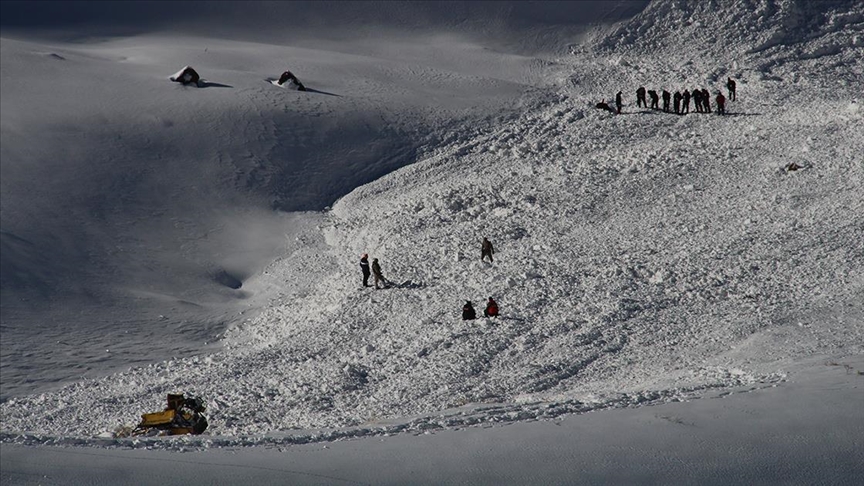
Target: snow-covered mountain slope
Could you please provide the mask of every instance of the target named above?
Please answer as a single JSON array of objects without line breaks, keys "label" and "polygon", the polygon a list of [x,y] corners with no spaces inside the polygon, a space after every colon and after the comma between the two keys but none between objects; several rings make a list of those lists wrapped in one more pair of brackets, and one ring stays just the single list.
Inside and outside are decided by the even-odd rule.
[{"label": "snow-covered mountain slope", "polygon": [[[505,55],[534,80],[525,92],[514,78],[496,87],[489,100],[458,123],[444,124],[463,102],[475,99],[492,76],[445,77],[447,83],[465,82],[475,92],[441,111],[443,89],[415,111],[414,97],[434,79],[427,68],[392,67],[401,86],[386,91],[369,70],[334,92],[388,101],[388,114],[404,127],[419,126],[431,131],[418,161],[345,194],[327,212],[307,214],[294,231],[291,250],[243,281],[243,289],[267,301],[262,311],[221,333],[220,347],[201,355],[141,366],[103,378],[82,380],[49,393],[11,398],[2,404],[4,432],[23,431],[48,436],[90,437],[136,421],[140,412],[159,408],[166,392],[193,391],[209,401],[211,431],[230,445],[278,441],[288,429],[337,428],[333,433],[303,436],[307,440],[543,417],[597,409],[688,399],[715,388],[770,386],[785,379],[789,365],[806,356],[861,354],[864,341],[864,173],[860,97],[861,48],[857,38],[863,8],[857,2],[826,3],[824,21],[801,36],[791,33],[766,50],[762,36],[735,38],[741,50],[731,62],[672,28],[682,8],[675,2],[657,2],[631,22],[566,57],[524,62]],[[727,75],[739,80],[739,99],[728,106],[729,116],[694,114],[681,116],[634,108],[629,94],[621,117],[593,108],[595,102],[638,87],[722,89]],[[364,251],[379,259],[392,287],[384,290],[362,289],[357,259]],[[242,111],[257,97],[285,96],[245,84],[246,68],[211,80],[240,87],[248,98],[222,103]],[[711,14],[737,19],[745,33],[762,29],[765,14],[718,1]],[[479,307],[491,295],[501,304],[502,317],[463,322],[458,316],[465,299]],[[497,246],[494,264],[480,262],[480,239],[486,235]],[[803,55],[836,38],[849,40],[817,57]],[[236,127],[223,114],[211,124],[227,137]],[[518,111],[500,100],[522,93]],[[661,48],[656,54],[638,44],[646,38]],[[357,112],[376,112],[361,100]],[[345,140],[346,147],[363,139],[360,135]],[[362,170],[364,164],[331,169]],[[841,29],[826,28],[844,18]],[[261,119],[275,115],[259,108]],[[793,161],[803,169],[784,170]]]},{"label": "snow-covered mountain slope", "polygon": [[[286,248],[302,221],[285,213],[322,209],[346,193],[416,159],[420,153],[448,138],[456,126],[492,123],[497,113],[518,109],[519,100],[538,76],[534,58],[484,52],[481,48],[450,39],[437,39],[437,47],[458,54],[458,66],[447,60],[395,61],[382,57],[206,38],[153,35],[93,44],[55,44],[45,41],[2,39],[2,126],[2,299],[4,326],[3,396],[103,369],[187,354],[204,341],[211,341],[242,310],[257,306],[260,293],[236,288]],[[304,93],[277,89],[264,79],[291,68],[311,90]],[[206,80],[202,89],[171,83],[167,77],[188,63]],[[63,346],[66,366],[46,366],[50,373],[35,378],[28,362],[57,363],[56,344]],[[156,339],[165,341],[161,352],[136,345]],[[35,326],[44,340],[31,342]],[[102,343],[92,354],[93,336]]]}]

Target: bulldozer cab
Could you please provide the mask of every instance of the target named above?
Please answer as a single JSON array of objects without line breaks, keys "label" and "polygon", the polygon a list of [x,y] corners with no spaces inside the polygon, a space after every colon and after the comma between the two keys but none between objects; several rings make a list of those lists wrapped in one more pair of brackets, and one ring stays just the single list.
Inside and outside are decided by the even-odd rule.
[{"label": "bulldozer cab", "polygon": [[166,410],[177,410],[185,403],[185,398],[183,394],[170,394],[170,392],[167,396],[167,405]]}]

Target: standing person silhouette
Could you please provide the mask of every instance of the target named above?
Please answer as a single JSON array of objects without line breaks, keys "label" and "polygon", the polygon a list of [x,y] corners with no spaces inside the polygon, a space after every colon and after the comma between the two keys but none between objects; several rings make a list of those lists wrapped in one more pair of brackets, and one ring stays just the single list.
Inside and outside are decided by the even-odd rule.
[{"label": "standing person silhouette", "polygon": [[623,105],[622,98],[622,92],[620,91],[616,94],[616,98],[615,100],[616,104],[617,114],[621,114],[621,110]]},{"label": "standing person silhouette", "polygon": [[[376,289],[382,288],[386,288],[388,283],[383,274],[377,258],[374,258],[371,267],[372,273],[374,277],[374,285]],[[379,287],[379,282],[381,283],[382,287]]]},{"label": "standing person silhouette", "polygon": [[368,280],[370,276],[370,268],[368,260],[368,253],[362,253],[360,261],[360,265],[363,277],[363,287],[369,287]]},{"label": "standing person silhouette", "polygon": [[494,260],[493,259],[494,249],[492,243],[484,236],[481,247],[481,261],[485,261],[485,257],[486,259],[487,255],[491,264]]},{"label": "standing person silhouette", "polygon": [[715,99],[717,104],[717,111],[718,115],[725,115],[725,104],[726,100],[722,92],[718,91]]},{"label": "standing person silhouette", "polygon": [[641,107],[648,108],[648,105],[646,99],[646,91],[644,87],[639,87],[636,92],[637,98],[637,107]]},{"label": "standing person silhouette", "polygon": [[736,92],[736,83],[731,77],[727,77],[727,87],[729,94],[729,100],[732,101],[736,101],[737,97]]}]

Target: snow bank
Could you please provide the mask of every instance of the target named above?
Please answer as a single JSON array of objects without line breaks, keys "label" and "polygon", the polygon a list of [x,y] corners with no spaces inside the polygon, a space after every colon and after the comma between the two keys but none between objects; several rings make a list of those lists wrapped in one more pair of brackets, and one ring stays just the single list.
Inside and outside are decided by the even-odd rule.
[{"label": "snow bank", "polygon": [[3,461],[0,480],[9,485],[32,484],[34,476],[43,484],[162,484],[180,481],[187,484],[296,482],[304,484],[571,484],[576,477],[581,484],[654,484],[658,483],[747,484],[823,483],[852,484],[864,473],[861,447],[855,447],[863,431],[860,401],[861,359],[830,361],[811,359],[790,368],[795,381],[762,390],[746,388],[707,393],[703,399],[649,407],[625,408],[577,416],[524,421],[503,426],[492,421],[456,430],[441,430],[434,422],[410,433],[385,434],[328,442],[301,443],[305,431],[281,438],[272,437],[265,447],[243,447],[247,441],[212,438],[199,442],[180,437],[147,442],[145,447],[107,441],[85,450],[65,444],[47,447],[0,443]]}]

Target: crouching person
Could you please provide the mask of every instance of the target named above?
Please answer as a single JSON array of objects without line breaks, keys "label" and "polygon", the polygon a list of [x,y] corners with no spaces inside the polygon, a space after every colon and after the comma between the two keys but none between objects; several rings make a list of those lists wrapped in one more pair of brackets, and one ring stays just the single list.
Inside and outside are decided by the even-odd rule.
[{"label": "crouching person", "polygon": [[476,319],[476,313],[471,302],[467,301],[463,307],[462,312],[462,320],[472,320]]},{"label": "crouching person", "polygon": [[497,302],[491,297],[489,297],[487,303],[486,307],[484,310],[484,317],[496,317],[499,315],[499,311]]}]

